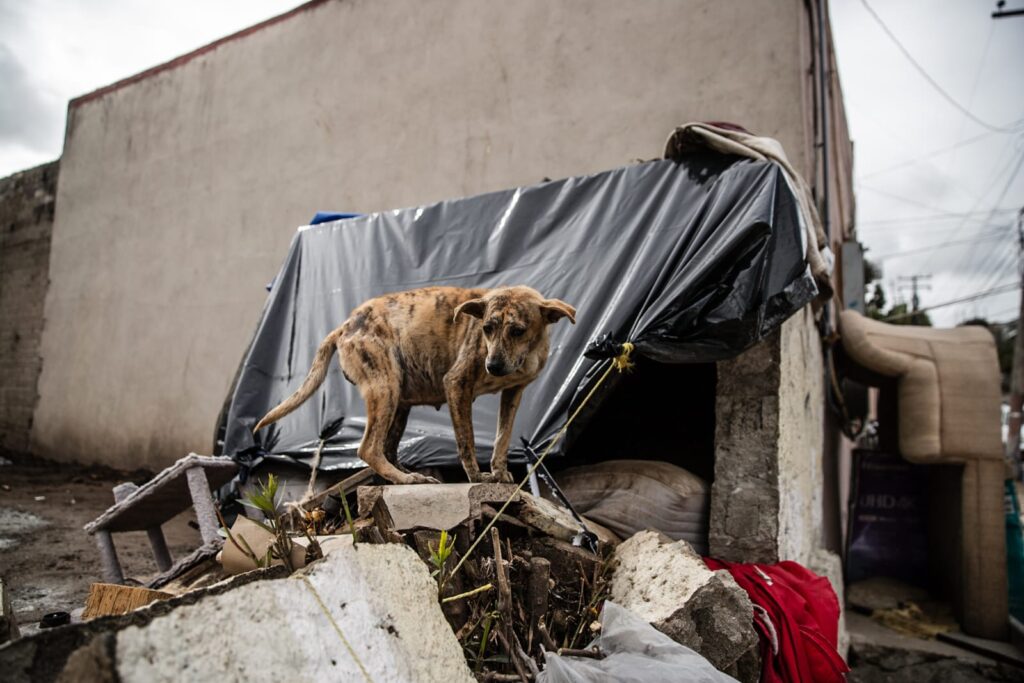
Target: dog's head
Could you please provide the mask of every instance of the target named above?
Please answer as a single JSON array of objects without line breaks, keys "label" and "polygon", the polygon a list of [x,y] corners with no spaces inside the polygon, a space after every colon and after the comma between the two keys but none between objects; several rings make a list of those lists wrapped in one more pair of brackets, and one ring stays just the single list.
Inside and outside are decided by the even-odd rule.
[{"label": "dog's head", "polygon": [[565,317],[574,325],[576,312],[571,305],[556,299],[546,299],[535,290],[524,286],[493,289],[482,297],[464,302],[455,309],[455,319],[462,313],[480,319],[487,352],[485,368],[488,373],[495,376],[505,376],[516,372],[522,367],[529,356],[543,343],[546,350],[547,326]]}]

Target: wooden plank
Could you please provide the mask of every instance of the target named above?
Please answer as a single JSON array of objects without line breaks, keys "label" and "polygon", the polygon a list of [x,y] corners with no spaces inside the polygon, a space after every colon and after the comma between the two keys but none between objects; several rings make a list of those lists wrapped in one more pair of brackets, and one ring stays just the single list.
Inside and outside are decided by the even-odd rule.
[{"label": "wooden plank", "polygon": [[308,501],[304,502],[302,507],[307,510],[313,510],[321,506],[326,498],[330,495],[339,493],[346,495],[360,486],[367,484],[374,478],[375,473],[370,467],[365,467],[358,471],[324,490],[311,497]]},{"label": "wooden plank", "polygon": [[90,619],[103,616],[122,615],[158,600],[173,598],[172,594],[139,587],[133,587],[114,584],[93,583],[82,615],[82,619]]}]

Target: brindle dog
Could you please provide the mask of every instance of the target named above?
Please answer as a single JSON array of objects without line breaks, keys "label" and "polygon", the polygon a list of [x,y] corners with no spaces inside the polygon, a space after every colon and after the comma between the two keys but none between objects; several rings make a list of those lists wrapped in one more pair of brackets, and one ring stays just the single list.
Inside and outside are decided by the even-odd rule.
[{"label": "brindle dog", "polygon": [[[513,422],[524,388],[536,378],[546,363],[549,349],[548,325],[566,317],[575,325],[575,308],[559,300],[546,299],[531,287],[515,286],[487,290],[446,287],[431,287],[386,295],[369,300],[354,310],[348,320],[326,337],[301,388],[261,419],[254,432],[290,413],[310,397],[324,380],[332,356],[337,351],[345,379],[357,386],[366,404],[367,423],[358,456],[383,478],[397,484],[438,483],[434,478],[400,469],[396,453],[412,406],[449,404],[460,459],[470,481],[512,481],[506,466]],[[482,474],[476,459],[471,411],[475,396],[501,391],[497,434],[489,475]]]}]

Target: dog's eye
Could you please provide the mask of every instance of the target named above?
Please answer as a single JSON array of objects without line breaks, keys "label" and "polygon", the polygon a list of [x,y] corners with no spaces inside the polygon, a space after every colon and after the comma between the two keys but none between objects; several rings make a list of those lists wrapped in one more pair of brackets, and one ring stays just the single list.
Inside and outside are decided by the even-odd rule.
[{"label": "dog's eye", "polygon": [[488,323],[483,326],[483,330],[485,334],[489,336],[490,335],[494,332],[494,326],[492,323]]},{"label": "dog's eye", "polygon": [[521,327],[512,327],[509,332],[510,336],[515,338],[523,336],[525,333],[525,328]]}]

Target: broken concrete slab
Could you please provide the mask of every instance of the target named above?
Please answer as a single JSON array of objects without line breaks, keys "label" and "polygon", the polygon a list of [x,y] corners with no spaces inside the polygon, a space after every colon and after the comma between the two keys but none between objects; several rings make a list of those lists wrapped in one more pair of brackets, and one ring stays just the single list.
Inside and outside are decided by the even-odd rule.
[{"label": "broken concrete slab", "polygon": [[720,670],[745,680],[756,680],[761,667],[750,665],[758,650],[758,637],[753,625],[753,607],[746,593],[726,571],[711,571],[686,541],[673,541],[662,534],[646,530],[636,534],[616,547],[610,599],[640,616],[674,640],[699,652]]},{"label": "broken concrete slab", "polygon": [[56,683],[118,683],[114,654],[115,642],[115,636],[111,633],[104,633],[95,637],[86,645],[74,651],[68,659],[67,663],[56,679]]},{"label": "broken concrete slab", "polygon": [[[40,631],[0,646],[0,669],[4,674],[5,683],[48,683],[54,681],[65,667],[70,655],[99,635],[113,633],[133,625],[144,625],[181,607],[193,604],[210,596],[220,595],[256,581],[270,581],[283,578],[288,575],[284,567],[273,567],[235,576],[210,586],[119,616],[102,617],[92,620]],[[83,676],[75,680],[92,680]]]},{"label": "broken concrete slab", "polygon": [[359,516],[367,516],[380,501],[390,515],[395,530],[402,531],[417,528],[425,528],[437,530],[450,530],[468,520],[480,517],[480,507],[482,503],[502,504],[515,494],[516,486],[511,484],[467,483],[463,484],[428,484],[413,486],[360,486],[357,491]]},{"label": "broken concrete slab", "polygon": [[419,680],[474,681],[457,640],[442,614],[437,599],[437,585],[416,553],[406,546],[361,544],[339,550],[283,581],[258,582],[172,612],[143,626],[131,626],[116,635],[116,666],[120,681],[178,681],[184,676],[194,680],[221,679],[226,671],[239,680],[266,678],[267,671],[275,671],[292,680],[345,680],[406,681]]}]

